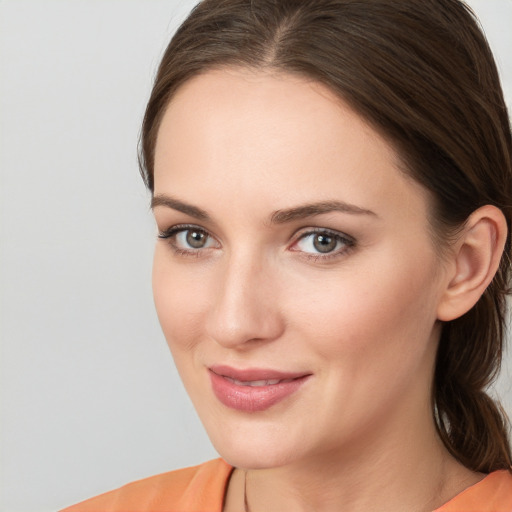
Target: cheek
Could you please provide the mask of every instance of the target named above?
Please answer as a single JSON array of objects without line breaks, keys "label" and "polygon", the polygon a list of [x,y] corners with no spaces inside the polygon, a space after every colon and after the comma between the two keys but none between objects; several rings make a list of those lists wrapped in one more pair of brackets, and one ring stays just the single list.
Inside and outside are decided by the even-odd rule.
[{"label": "cheek", "polygon": [[178,350],[187,350],[192,348],[199,334],[209,307],[209,299],[208,288],[198,275],[190,275],[190,272],[170,263],[165,248],[157,247],[154,256],[152,281],[153,287],[153,296],[158,317],[164,334],[173,354]]},{"label": "cheek", "polygon": [[[422,404],[429,385],[436,346],[433,342],[438,334],[435,319],[435,287],[433,283],[434,269],[390,258],[380,260],[383,265],[365,266],[365,272],[359,272],[355,269],[324,282],[322,286],[310,286],[305,278],[301,283],[304,288],[298,296],[309,298],[295,302],[295,328],[301,333],[295,338],[304,340],[303,351],[311,355],[325,391],[321,398],[317,398],[316,410],[324,412],[323,419],[337,432],[343,428],[347,434],[359,432],[363,425],[370,425],[385,417],[393,407],[406,402],[408,397],[417,397],[416,402]],[[344,422],[339,422],[340,417],[346,418]]]},{"label": "cheek", "polygon": [[308,338],[315,340],[316,349],[325,357],[350,358],[356,363],[359,355],[362,365],[373,359],[382,361],[392,354],[398,358],[405,357],[410,351],[423,352],[418,346],[427,344],[435,324],[436,308],[435,262],[431,257],[419,262],[413,258],[400,258],[393,251],[379,255],[378,261],[344,270],[332,278],[321,282],[305,278],[300,283],[302,290],[300,294],[296,293],[299,286],[295,286],[295,317],[309,334]]}]

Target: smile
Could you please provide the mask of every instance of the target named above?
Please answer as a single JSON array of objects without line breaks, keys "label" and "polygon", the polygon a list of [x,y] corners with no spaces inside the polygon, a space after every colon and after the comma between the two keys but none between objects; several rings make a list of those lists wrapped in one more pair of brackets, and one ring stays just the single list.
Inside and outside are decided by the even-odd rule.
[{"label": "smile", "polygon": [[213,392],[219,401],[229,408],[244,412],[255,412],[264,411],[293,394],[308,380],[311,374],[294,374],[281,372],[273,370],[256,369],[238,370],[223,366],[210,367],[210,378]]}]

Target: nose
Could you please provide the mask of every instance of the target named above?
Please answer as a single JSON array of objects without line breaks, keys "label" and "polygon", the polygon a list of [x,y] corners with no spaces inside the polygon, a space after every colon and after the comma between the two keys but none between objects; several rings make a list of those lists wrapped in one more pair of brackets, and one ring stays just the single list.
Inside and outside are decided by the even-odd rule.
[{"label": "nose", "polygon": [[248,342],[268,342],[277,339],[282,333],[284,329],[284,321],[279,309],[277,274],[255,258],[242,257],[237,260],[226,261],[223,271],[219,273],[218,292],[215,298],[206,321],[206,331],[211,338],[224,347],[242,349],[249,346]]}]

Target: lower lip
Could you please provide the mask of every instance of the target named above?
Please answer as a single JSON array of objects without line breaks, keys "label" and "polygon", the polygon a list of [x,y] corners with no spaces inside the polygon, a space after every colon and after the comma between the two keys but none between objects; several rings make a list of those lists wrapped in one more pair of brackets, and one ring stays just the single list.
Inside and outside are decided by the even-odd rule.
[{"label": "lower lip", "polygon": [[281,382],[273,385],[259,386],[247,386],[239,385],[222,376],[210,371],[210,375],[213,391],[215,395],[221,403],[230,408],[245,412],[257,412],[266,410],[296,392],[305,382],[309,378],[309,374],[287,382]]}]

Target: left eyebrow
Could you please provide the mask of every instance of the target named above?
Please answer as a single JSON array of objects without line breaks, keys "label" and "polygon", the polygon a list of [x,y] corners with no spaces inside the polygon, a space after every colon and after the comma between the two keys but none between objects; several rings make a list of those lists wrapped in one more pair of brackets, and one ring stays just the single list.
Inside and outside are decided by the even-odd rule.
[{"label": "left eyebrow", "polygon": [[333,200],[331,201],[325,201],[303,205],[287,209],[279,210],[273,213],[271,217],[271,222],[275,224],[280,224],[292,221],[332,212],[339,212],[360,215],[368,215],[378,217],[376,213],[370,210],[359,207],[342,201]]}]

